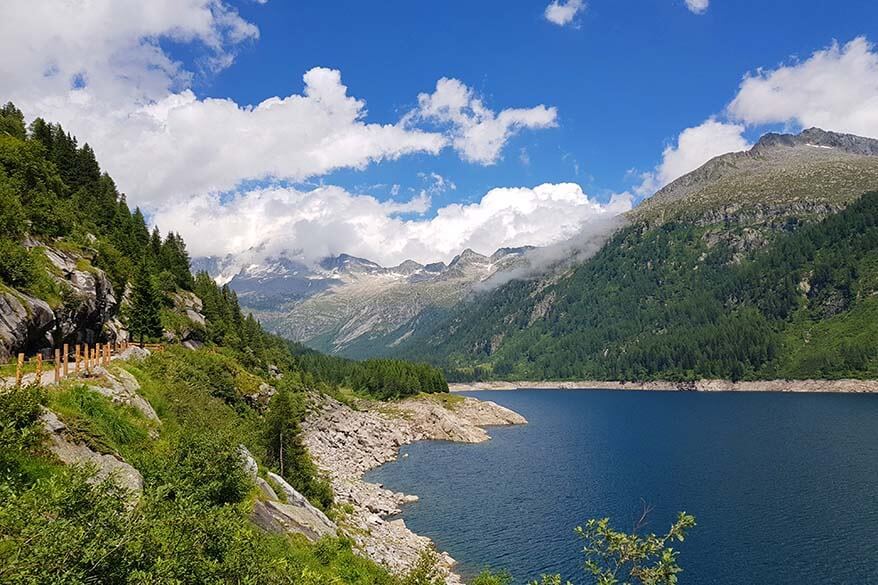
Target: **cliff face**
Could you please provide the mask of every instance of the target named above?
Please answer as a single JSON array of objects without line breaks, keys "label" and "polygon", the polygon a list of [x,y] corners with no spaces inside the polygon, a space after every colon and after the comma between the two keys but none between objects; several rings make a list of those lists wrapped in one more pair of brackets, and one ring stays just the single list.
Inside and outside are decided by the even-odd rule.
[{"label": "cliff face", "polygon": [[[484,402],[469,398],[459,398],[446,404],[434,397],[426,396],[405,400],[391,405],[368,403],[358,405],[358,410],[327,397],[315,398],[314,407],[304,426],[304,441],[316,463],[331,481],[337,502],[350,504],[352,510],[340,524],[346,527],[359,548],[371,559],[398,574],[403,574],[414,565],[423,551],[433,548],[433,542],[408,530],[403,519],[388,520],[387,516],[398,515],[403,504],[417,500],[416,496],[393,492],[380,485],[363,481],[362,477],[368,471],[397,458],[400,446],[419,440],[446,440],[474,443],[490,440],[482,426],[526,424],[524,417],[492,402]],[[459,577],[452,571],[455,561],[446,552],[438,555],[439,568],[449,585],[460,583]]]},{"label": "cliff face", "polygon": [[31,353],[63,343],[93,343],[127,338],[127,333],[117,318],[119,303],[111,282],[104,271],[91,265],[96,253],[73,253],[32,241],[27,241],[27,247],[41,251],[46,260],[46,272],[59,295],[53,299],[40,299],[9,288],[0,288],[0,361],[6,361],[17,352]]}]

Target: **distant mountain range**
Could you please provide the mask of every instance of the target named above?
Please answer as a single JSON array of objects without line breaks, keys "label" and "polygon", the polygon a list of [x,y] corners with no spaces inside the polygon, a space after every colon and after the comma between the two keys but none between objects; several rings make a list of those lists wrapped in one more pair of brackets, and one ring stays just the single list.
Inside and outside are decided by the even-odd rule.
[{"label": "distant mountain range", "polygon": [[791,378],[878,377],[878,192],[878,140],[810,128],[799,134],[765,134],[750,151],[722,155],[674,181],[588,240],[581,236],[556,249],[503,249],[488,257],[466,250],[448,264],[421,265],[410,261],[388,268],[346,255],[326,259],[313,268],[287,257],[251,264],[245,256],[210,262],[210,271],[230,284],[271,330],[319,349],[355,357],[386,355],[429,361],[443,367],[452,379],[666,379],[787,377]]},{"label": "distant mountain range", "polygon": [[[475,286],[522,264],[530,248],[500,248],[489,257],[467,248],[449,263],[437,262],[424,265],[409,259],[394,267],[384,267],[372,261],[345,254],[325,258],[312,267],[299,258],[271,257],[257,263],[250,262],[256,251],[224,258],[198,258],[193,263],[193,269],[207,271],[221,283],[227,284],[238,293],[242,306],[254,313],[269,329],[289,338],[329,352],[352,355],[384,352],[412,333],[417,326],[417,318],[425,312],[448,309],[465,298]],[[393,339],[383,339],[388,334],[406,325]]]}]

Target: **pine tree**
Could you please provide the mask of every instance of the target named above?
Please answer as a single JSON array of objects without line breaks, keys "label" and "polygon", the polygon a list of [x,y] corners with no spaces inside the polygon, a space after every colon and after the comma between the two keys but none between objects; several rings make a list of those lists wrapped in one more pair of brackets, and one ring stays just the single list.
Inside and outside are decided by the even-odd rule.
[{"label": "pine tree", "polygon": [[139,338],[139,342],[142,348],[145,337],[153,337],[161,335],[162,329],[160,314],[161,300],[152,282],[149,267],[146,262],[142,262],[135,274],[132,290],[132,303],[129,316],[129,330],[132,336]]},{"label": "pine tree", "polygon": [[24,117],[22,113],[12,102],[9,102],[0,108],[0,134],[8,134],[23,141],[26,136]]}]

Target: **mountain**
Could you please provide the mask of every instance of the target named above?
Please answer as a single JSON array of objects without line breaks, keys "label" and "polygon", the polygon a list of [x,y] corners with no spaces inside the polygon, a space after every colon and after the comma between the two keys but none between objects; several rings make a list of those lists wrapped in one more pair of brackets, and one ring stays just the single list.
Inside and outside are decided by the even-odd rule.
[{"label": "mountain", "polygon": [[811,128],[797,135],[767,134],[750,151],[720,156],[673,182],[627,214],[625,224],[591,257],[532,279],[515,280],[461,304],[405,339],[394,349],[395,355],[424,358],[444,367],[453,379],[662,379],[795,377],[878,377],[878,141]]},{"label": "mountain", "polygon": [[[284,257],[268,258],[263,263],[247,264],[249,254],[243,258],[227,258],[222,262],[202,259],[196,265],[212,268],[212,275],[225,280],[238,295],[243,306],[254,313],[267,328],[290,339],[303,342],[319,350],[351,356],[384,354],[417,328],[422,318],[433,311],[448,310],[468,295],[474,287],[495,275],[512,269],[524,262],[530,247],[500,249],[488,257],[467,248],[447,264],[440,262],[423,265],[409,259],[394,267],[383,267],[371,261],[345,254],[326,258],[312,266]],[[228,266],[243,266],[235,275],[228,277]]]}]

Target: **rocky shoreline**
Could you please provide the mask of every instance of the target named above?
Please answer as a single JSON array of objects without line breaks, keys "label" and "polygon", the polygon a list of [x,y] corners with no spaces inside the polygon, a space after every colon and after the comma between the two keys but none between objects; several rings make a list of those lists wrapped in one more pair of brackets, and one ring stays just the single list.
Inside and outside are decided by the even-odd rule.
[{"label": "rocky shoreline", "polygon": [[503,381],[460,383],[448,384],[451,392],[495,390],[540,389],[644,391],[686,391],[709,392],[778,392],[803,393],[878,393],[878,380],[841,379],[837,380],[768,380],[736,382],[718,379],[685,382],[661,381],[637,382],[593,381]]},{"label": "rocky shoreline", "polygon": [[[353,407],[325,396],[315,397],[303,427],[304,442],[319,468],[330,480],[344,517],[338,519],[338,524],[352,539],[363,554],[397,574],[403,574],[414,565],[425,550],[434,549],[432,541],[409,530],[402,519],[387,519],[400,512],[403,504],[417,500],[416,496],[390,491],[381,485],[367,482],[362,479],[366,472],[396,458],[402,445],[425,439],[478,443],[490,439],[483,427],[527,423],[523,416],[494,403],[471,398],[422,396],[393,403],[357,402]],[[447,554],[437,551],[438,566],[448,585],[463,583],[453,570],[456,561]]]}]

